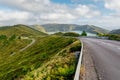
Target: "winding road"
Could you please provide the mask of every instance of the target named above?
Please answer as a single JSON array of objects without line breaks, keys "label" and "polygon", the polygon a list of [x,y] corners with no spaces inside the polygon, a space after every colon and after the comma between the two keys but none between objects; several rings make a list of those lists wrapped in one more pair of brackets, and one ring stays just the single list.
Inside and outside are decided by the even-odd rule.
[{"label": "winding road", "polygon": [[21,53],[23,51],[35,43],[35,39],[30,39],[33,41],[25,47],[21,49],[20,50]]},{"label": "winding road", "polygon": [[92,57],[94,62],[95,66],[99,79],[100,80],[120,80],[120,42],[118,41],[104,40],[100,39],[88,38],[80,38],[81,41],[82,39],[83,44],[87,45],[87,49]]}]

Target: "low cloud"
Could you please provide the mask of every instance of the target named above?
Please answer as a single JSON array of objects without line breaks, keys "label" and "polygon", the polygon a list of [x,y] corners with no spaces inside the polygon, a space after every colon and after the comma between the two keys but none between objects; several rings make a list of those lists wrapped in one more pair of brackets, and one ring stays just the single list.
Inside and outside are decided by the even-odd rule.
[{"label": "low cloud", "polygon": [[13,20],[25,20],[29,18],[30,14],[28,12],[16,11],[0,11],[0,21]]},{"label": "low cloud", "polygon": [[105,7],[109,9],[119,11],[120,13],[120,4],[119,0],[105,0]]}]

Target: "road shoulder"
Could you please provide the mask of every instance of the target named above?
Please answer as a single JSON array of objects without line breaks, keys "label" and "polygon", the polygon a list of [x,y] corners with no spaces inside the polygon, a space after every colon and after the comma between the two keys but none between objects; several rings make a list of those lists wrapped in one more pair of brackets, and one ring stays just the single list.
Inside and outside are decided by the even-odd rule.
[{"label": "road shoulder", "polygon": [[84,44],[83,53],[82,65],[81,70],[81,75],[80,80],[98,80],[97,74],[95,68],[94,63],[90,54],[90,51],[87,49],[89,49],[87,45]]}]

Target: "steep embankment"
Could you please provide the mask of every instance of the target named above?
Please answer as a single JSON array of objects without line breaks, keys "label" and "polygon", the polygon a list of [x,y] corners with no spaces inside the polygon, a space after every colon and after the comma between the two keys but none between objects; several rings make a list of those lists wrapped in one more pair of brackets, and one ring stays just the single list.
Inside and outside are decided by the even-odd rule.
[{"label": "steep embankment", "polygon": [[[4,80],[9,79],[7,80],[20,79],[24,79],[24,78],[29,80],[30,79],[36,79],[34,80],[40,79],[44,79],[51,78],[52,80],[59,79],[67,79],[69,80],[73,78],[75,66],[75,57],[73,53],[70,52],[78,49],[79,51],[80,49],[80,42],[73,38],[67,38],[55,36],[49,36],[47,37],[40,37],[36,38],[36,42],[34,44],[23,51],[22,52],[16,51],[16,54],[12,55],[14,56],[10,56],[11,54],[11,52],[8,52],[4,51],[1,53],[0,54],[0,71],[1,71],[0,75],[0,79]],[[12,47],[10,43],[9,46],[11,46],[10,50],[11,49],[15,50],[15,45],[18,46],[20,45],[16,43],[15,41],[13,46]],[[8,49],[6,45],[6,48],[2,48],[5,49],[3,50]]]},{"label": "steep embankment", "polygon": [[[10,68],[13,67],[13,68],[18,65],[17,62],[17,60],[21,59],[16,57],[18,57],[19,54],[20,56],[20,51],[25,51],[26,49],[34,44],[34,41],[31,40],[30,37],[34,38],[35,40],[37,36],[45,36],[46,34],[33,29],[28,27],[29,26],[21,25],[16,25],[12,26],[0,27],[0,80],[4,80],[5,77],[5,80],[10,79],[8,78],[12,79],[12,76],[10,75],[11,76],[7,76],[7,74],[9,75],[11,72],[11,70],[15,71],[14,70]],[[16,64],[13,63],[16,62]],[[22,38],[24,37],[25,39]],[[16,58],[18,59],[15,59]]]},{"label": "steep embankment", "polygon": [[[74,75],[76,59],[74,53],[73,55],[73,51],[80,50],[81,44],[80,46],[80,41],[74,38],[68,38],[57,36],[46,36],[46,34],[33,29],[28,27],[24,25],[14,25],[16,26],[4,27],[0,28],[0,80],[19,80],[23,79],[28,80],[34,79],[35,80],[49,79],[54,80],[59,79],[72,80]],[[35,40],[30,40],[33,39]]]}]

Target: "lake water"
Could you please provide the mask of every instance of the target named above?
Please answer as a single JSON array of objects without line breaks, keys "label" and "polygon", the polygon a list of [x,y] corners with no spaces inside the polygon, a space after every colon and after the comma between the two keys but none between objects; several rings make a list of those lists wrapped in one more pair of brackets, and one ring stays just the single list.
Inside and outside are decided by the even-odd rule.
[{"label": "lake water", "polygon": [[[98,36],[95,34],[91,33],[87,32],[87,36]],[[68,32],[74,32],[80,34],[83,32],[81,31],[65,31]],[[61,31],[56,31],[58,32],[48,32],[48,34],[53,34]],[[63,33],[65,33],[64,31]]]}]

